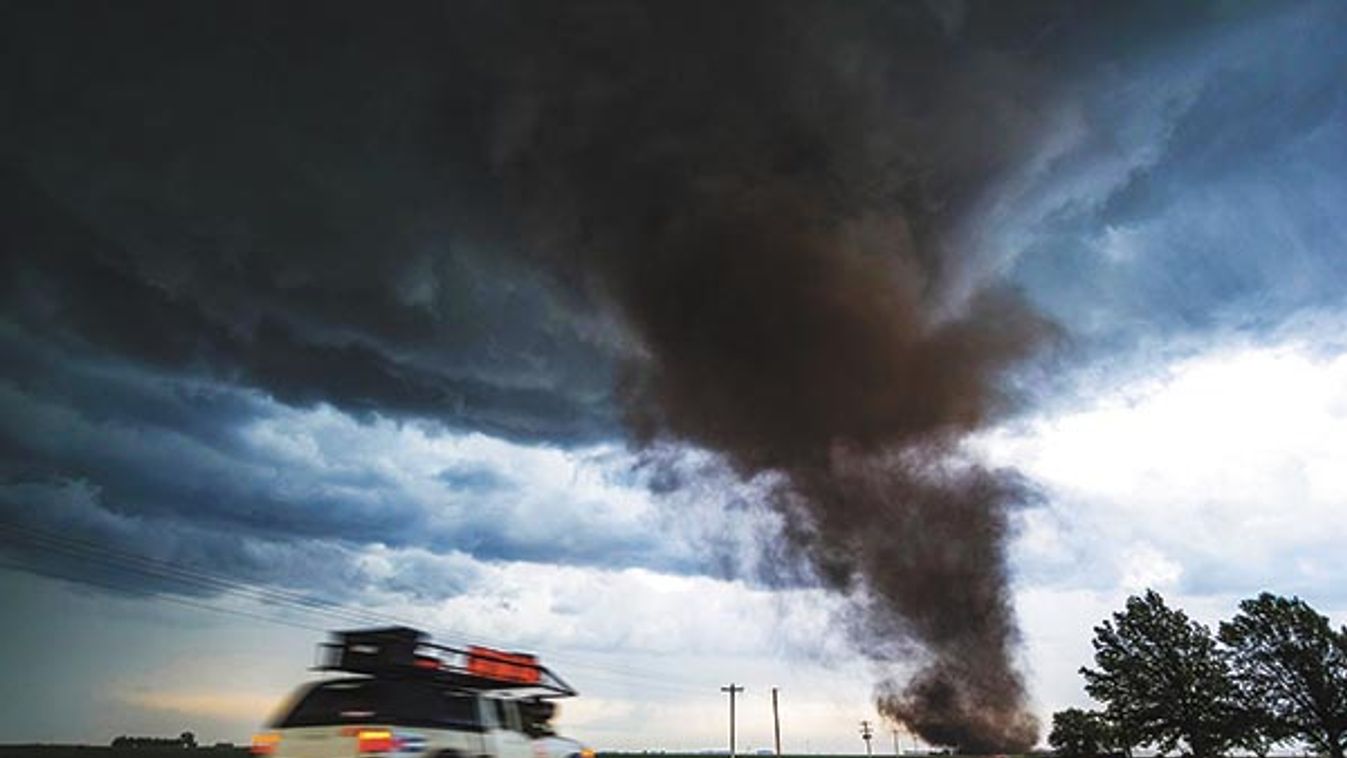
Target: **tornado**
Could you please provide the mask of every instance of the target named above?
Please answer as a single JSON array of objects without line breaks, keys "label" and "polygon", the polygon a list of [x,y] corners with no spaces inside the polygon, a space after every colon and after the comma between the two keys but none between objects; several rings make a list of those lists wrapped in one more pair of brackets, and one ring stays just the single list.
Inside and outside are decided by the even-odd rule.
[{"label": "tornado", "polygon": [[1021,676],[1013,662],[1018,640],[1005,560],[1010,514],[1028,490],[1014,472],[990,468],[967,453],[962,441],[1012,409],[1007,373],[1042,346],[1054,328],[997,276],[994,256],[970,243],[968,231],[994,182],[1032,145],[1043,93],[1032,65],[998,43],[977,38],[977,6],[960,19],[918,3],[618,3],[508,6],[510,40],[491,62],[506,93],[493,124],[493,158],[519,216],[528,255],[580,301],[611,315],[629,341],[619,383],[625,424],[635,445],[680,444],[715,452],[740,476],[767,482],[763,503],[783,517],[786,559],[800,563],[815,581],[847,598],[855,611],[846,627],[856,648],[883,672],[875,691],[879,710],[930,742],[974,753],[1023,751],[1038,739]]}]

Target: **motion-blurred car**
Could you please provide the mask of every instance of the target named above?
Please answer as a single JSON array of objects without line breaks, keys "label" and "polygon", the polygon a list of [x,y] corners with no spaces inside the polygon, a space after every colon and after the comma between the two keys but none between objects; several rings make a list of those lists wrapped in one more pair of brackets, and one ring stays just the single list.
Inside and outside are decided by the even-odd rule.
[{"label": "motion-blurred car", "polygon": [[280,711],[266,731],[253,737],[252,754],[274,758],[337,758],[375,756],[415,758],[593,758],[593,752],[577,741],[555,735],[549,723],[555,711],[552,699],[576,695],[575,690],[527,654],[509,653],[481,647],[459,648],[430,644],[422,632],[402,627],[334,633],[334,641],[321,645],[318,669],[347,675],[303,686]]}]

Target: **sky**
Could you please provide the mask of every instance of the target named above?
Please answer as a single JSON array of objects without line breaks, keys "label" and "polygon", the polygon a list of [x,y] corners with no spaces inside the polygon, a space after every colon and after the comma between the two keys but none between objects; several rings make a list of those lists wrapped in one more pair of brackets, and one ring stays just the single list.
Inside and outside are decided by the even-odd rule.
[{"label": "sky", "polygon": [[[1088,704],[1077,669],[1090,662],[1090,629],[1148,586],[1211,626],[1261,590],[1302,597],[1338,624],[1347,623],[1347,215],[1347,8],[1339,3],[688,3],[411,3],[378,13],[359,4],[6,3],[0,195],[4,199],[0,404],[0,742],[106,742],[119,735],[194,732],[203,740],[245,740],[307,672],[324,631],[398,619],[453,640],[535,651],[583,694],[561,708],[561,730],[605,749],[712,749],[726,744],[725,684],[741,683],[739,748],[771,746],[770,688],[779,687],[786,752],[859,751],[858,721],[877,719],[876,682],[914,680],[986,638],[1019,677],[1007,695],[1045,723],[1058,708]],[[972,581],[1001,625],[939,637],[902,567],[947,548],[987,551]],[[987,517],[991,538],[939,531],[955,505]],[[988,484],[990,501],[941,498]],[[855,481],[895,487],[873,501]]]}]

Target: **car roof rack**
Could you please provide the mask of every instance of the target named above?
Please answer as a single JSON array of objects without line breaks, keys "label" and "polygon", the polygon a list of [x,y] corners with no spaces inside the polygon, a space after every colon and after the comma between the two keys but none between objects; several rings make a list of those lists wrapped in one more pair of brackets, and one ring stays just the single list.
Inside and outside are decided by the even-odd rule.
[{"label": "car roof rack", "polygon": [[337,671],[387,677],[423,678],[464,690],[490,690],[537,698],[554,698],[576,696],[578,691],[540,663],[533,654],[501,651],[482,646],[455,647],[430,643],[427,633],[407,627],[380,628],[332,632],[330,641],[318,644],[318,662],[312,669],[320,671]]}]

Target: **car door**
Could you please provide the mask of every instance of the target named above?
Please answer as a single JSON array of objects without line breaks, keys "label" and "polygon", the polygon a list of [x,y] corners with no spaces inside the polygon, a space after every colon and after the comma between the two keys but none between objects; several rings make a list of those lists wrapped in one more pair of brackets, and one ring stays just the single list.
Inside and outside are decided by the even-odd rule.
[{"label": "car door", "polygon": [[524,732],[522,722],[515,702],[507,699],[485,697],[481,700],[489,720],[484,718],[484,723],[488,725],[486,734],[488,744],[496,758],[533,758],[532,741]]}]

